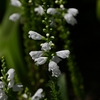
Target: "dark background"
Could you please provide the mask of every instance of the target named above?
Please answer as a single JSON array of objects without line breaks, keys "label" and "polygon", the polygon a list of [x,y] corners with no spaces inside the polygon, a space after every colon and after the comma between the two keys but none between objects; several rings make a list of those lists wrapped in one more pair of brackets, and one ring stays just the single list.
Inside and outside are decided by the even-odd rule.
[{"label": "dark background", "polygon": [[71,37],[73,42],[72,44],[74,49],[74,53],[76,56],[76,60],[80,69],[81,72],[84,80],[85,90],[86,92],[92,96],[94,96],[94,99],[92,100],[99,100],[100,88],[100,23],[97,18],[96,13],[96,0],[68,0],[67,5],[69,7],[73,7],[78,9],[79,11],[79,13],[77,17],[78,24],[73,27],[71,27]]}]

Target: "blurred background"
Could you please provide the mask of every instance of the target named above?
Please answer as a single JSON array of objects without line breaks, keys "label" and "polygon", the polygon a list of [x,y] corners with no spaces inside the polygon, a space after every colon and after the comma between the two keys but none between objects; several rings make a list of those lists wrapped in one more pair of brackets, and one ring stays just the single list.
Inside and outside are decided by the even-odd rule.
[{"label": "blurred background", "polygon": [[[67,0],[66,8],[77,8],[79,11],[79,13],[77,17],[76,18],[78,22],[78,24],[74,26],[70,26],[71,33],[72,45],[74,53],[76,57],[76,60],[83,78],[84,83],[85,91],[87,95],[87,99],[85,100],[98,100],[100,99],[99,95],[100,97],[100,0]],[[6,11],[6,4],[7,4],[6,0],[0,0],[0,24],[1,24],[4,17],[4,15]],[[1,32],[1,28],[0,30]],[[1,36],[0,38],[1,40]]]}]

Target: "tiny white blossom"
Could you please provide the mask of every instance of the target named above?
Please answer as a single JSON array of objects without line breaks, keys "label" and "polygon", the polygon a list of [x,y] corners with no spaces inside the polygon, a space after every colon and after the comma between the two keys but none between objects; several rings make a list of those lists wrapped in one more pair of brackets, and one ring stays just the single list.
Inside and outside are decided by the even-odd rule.
[{"label": "tiny white blossom", "polygon": [[57,13],[57,10],[54,8],[48,8],[47,10],[47,14],[49,14],[53,15]]},{"label": "tiny white blossom", "polygon": [[68,24],[74,25],[77,24],[77,21],[72,14],[67,13],[67,14],[64,15],[64,18]]},{"label": "tiny white blossom", "polygon": [[7,73],[8,75],[8,79],[12,80],[13,79],[15,74],[15,70],[12,68],[10,69],[9,69]]},{"label": "tiny white blossom", "polygon": [[39,100],[45,96],[41,93],[43,93],[43,89],[41,88],[39,88],[36,92],[31,98],[31,100]]},{"label": "tiny white blossom", "polygon": [[5,90],[0,89],[0,100],[7,100],[8,97],[7,96],[4,91]]},{"label": "tiny white blossom", "polygon": [[77,9],[75,8],[69,8],[67,11],[68,13],[73,15],[74,16],[75,16],[79,13]]},{"label": "tiny white blossom", "polygon": [[40,65],[44,64],[47,60],[47,57],[41,57],[37,58],[33,61],[37,62],[34,64],[39,65]]},{"label": "tiny white blossom", "polygon": [[9,20],[14,21],[14,22],[18,20],[20,18],[20,14],[18,13],[12,13],[14,14],[10,15]]},{"label": "tiny white blossom", "polygon": [[11,0],[11,5],[17,7],[21,7],[21,2],[18,0]]},{"label": "tiny white blossom", "polygon": [[41,40],[43,36],[38,33],[34,31],[29,31],[28,34],[29,34],[29,38],[31,38],[35,40]]},{"label": "tiny white blossom", "polygon": [[43,10],[42,6],[40,6],[34,9],[34,11],[38,13],[36,14],[42,15],[44,12],[44,8]]},{"label": "tiny white blossom", "polygon": [[65,59],[63,58],[68,58],[70,53],[70,51],[68,50],[63,50],[56,52],[56,55],[59,57]]},{"label": "tiny white blossom", "polygon": [[49,67],[48,65],[49,69],[47,70],[52,71],[52,76],[57,77],[59,77],[61,75],[61,71],[59,70],[59,66],[57,65],[58,64],[53,61],[50,61],[49,63]]},{"label": "tiny white blossom", "polygon": [[21,84],[17,84],[13,86],[13,91],[22,91],[22,89],[23,85]]},{"label": "tiny white blossom", "polygon": [[43,51],[32,51],[28,54],[31,56],[33,60],[42,56],[43,55]]},{"label": "tiny white blossom", "polygon": [[0,81],[0,89],[3,88],[4,88],[4,82]]}]

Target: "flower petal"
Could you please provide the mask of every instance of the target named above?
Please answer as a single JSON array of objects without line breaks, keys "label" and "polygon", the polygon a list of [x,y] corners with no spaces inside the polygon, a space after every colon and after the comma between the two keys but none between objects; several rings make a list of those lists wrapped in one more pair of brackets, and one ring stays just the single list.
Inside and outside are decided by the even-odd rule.
[{"label": "flower petal", "polygon": [[43,93],[43,89],[41,88],[39,88],[36,92],[31,98],[31,100],[39,100],[45,96],[41,93]]},{"label": "flower petal", "polygon": [[41,40],[42,39],[42,35],[41,35],[38,33],[34,31],[29,31],[28,34],[29,34],[29,38],[31,38],[35,40]]},{"label": "flower petal", "polygon": [[68,50],[63,50],[56,52],[56,55],[59,57],[65,59],[63,58],[68,58],[70,53],[70,51]]},{"label": "flower petal", "polygon": [[11,0],[11,5],[17,7],[21,7],[21,2],[18,0]]},{"label": "flower petal", "polygon": [[42,6],[40,6],[34,9],[34,11],[38,13],[36,14],[42,15],[44,12],[44,8],[43,10]]},{"label": "flower petal", "polygon": [[10,69],[9,69],[7,73],[8,75],[8,79],[12,80],[13,79],[15,74],[15,70],[12,68]]},{"label": "flower petal", "polygon": [[53,61],[50,61],[49,64],[49,69],[47,70],[52,71],[52,76],[57,77],[59,77],[61,75],[61,71],[59,70],[59,66],[57,65],[58,64]]},{"label": "flower petal", "polygon": [[36,63],[34,64],[39,65],[40,65],[44,64],[47,60],[47,57],[40,57],[34,60]]},{"label": "flower petal", "polygon": [[18,20],[20,18],[20,14],[18,13],[12,13],[14,14],[10,15],[9,20],[14,21],[14,22]]},{"label": "flower petal", "polygon": [[71,15],[75,16],[79,13],[77,9],[75,8],[69,8],[67,12],[70,14],[73,14]]},{"label": "flower petal", "polygon": [[48,8],[47,10],[47,14],[49,14],[53,15],[57,13],[57,10],[54,8]]},{"label": "flower petal", "polygon": [[32,51],[28,54],[31,56],[33,60],[42,56],[43,55],[43,51]]},{"label": "flower petal", "polygon": [[68,24],[74,25],[77,24],[77,20],[74,18],[72,14],[67,13],[67,14],[64,15],[64,18]]}]

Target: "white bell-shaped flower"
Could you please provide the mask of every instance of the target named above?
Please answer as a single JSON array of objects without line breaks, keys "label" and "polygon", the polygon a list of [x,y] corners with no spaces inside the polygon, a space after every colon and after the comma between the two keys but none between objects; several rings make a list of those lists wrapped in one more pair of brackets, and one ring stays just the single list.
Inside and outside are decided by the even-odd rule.
[{"label": "white bell-shaped flower", "polygon": [[64,18],[68,24],[74,25],[77,24],[77,21],[72,14],[67,13],[67,14],[64,15]]},{"label": "white bell-shaped flower", "polygon": [[31,100],[39,100],[44,97],[43,93],[43,89],[41,88],[39,88],[36,92],[31,98]]},{"label": "white bell-shaped flower", "polygon": [[9,20],[14,21],[14,22],[18,20],[20,18],[20,14],[18,13],[12,13],[14,14],[10,15]]},{"label": "white bell-shaped flower", "polygon": [[48,71],[53,71],[53,69],[58,69],[60,67],[57,65],[58,64],[53,61],[50,61],[48,67]]},{"label": "white bell-shaped flower", "polygon": [[57,10],[54,8],[48,8],[47,10],[47,14],[49,14],[53,15],[57,13]]},{"label": "white bell-shaped flower", "polygon": [[29,31],[28,34],[29,34],[29,38],[31,38],[35,40],[41,40],[43,36],[38,33],[34,31]]},{"label": "white bell-shaped flower", "polygon": [[36,14],[42,15],[44,12],[44,8],[43,10],[42,6],[40,6],[34,9],[34,11],[38,13]]},{"label": "white bell-shaped flower", "polygon": [[33,60],[42,56],[43,55],[43,51],[32,51],[28,54],[31,56]]},{"label": "white bell-shaped flower", "polygon": [[70,53],[70,51],[68,50],[63,50],[56,52],[56,55],[59,57],[65,59],[63,58],[68,58]]},{"label": "white bell-shaped flower", "polygon": [[11,5],[17,7],[21,7],[21,2],[18,0],[11,0]]},{"label": "white bell-shaped flower", "polygon": [[8,79],[12,80],[13,79],[15,74],[15,70],[12,68],[10,69],[9,69],[7,73],[8,75]]},{"label": "white bell-shaped flower", "polygon": [[52,71],[52,76],[57,77],[61,75],[61,71],[59,70],[59,66],[57,65],[58,64],[53,61],[50,61],[48,67],[49,67],[48,70],[51,71]]},{"label": "white bell-shaped flower", "polygon": [[41,57],[37,58],[33,61],[37,62],[34,64],[39,65],[40,65],[44,64],[47,60],[47,57]]},{"label": "white bell-shaped flower", "polygon": [[69,8],[67,11],[68,13],[73,15],[74,16],[75,16],[79,13],[77,9],[75,8]]},{"label": "white bell-shaped flower", "polygon": [[61,71],[58,69],[60,68],[56,69],[56,68],[52,70],[52,76],[57,77],[59,77],[61,75]]}]

